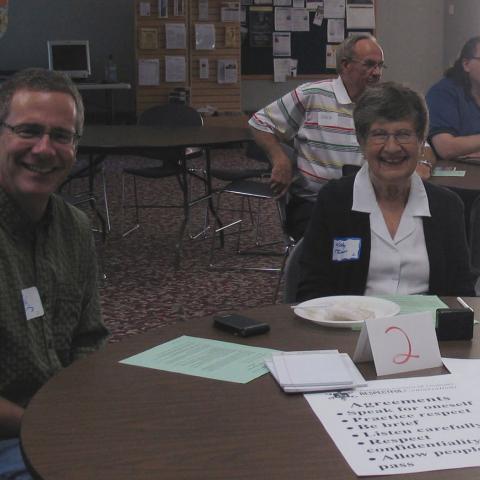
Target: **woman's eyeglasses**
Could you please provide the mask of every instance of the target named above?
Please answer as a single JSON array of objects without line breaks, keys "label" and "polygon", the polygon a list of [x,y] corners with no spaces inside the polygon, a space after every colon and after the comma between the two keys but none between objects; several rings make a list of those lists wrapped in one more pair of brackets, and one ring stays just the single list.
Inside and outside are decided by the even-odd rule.
[{"label": "woman's eyeglasses", "polygon": [[398,144],[409,144],[414,142],[417,138],[415,133],[411,131],[400,131],[392,133],[382,130],[374,130],[368,134],[368,140],[373,144],[378,145],[382,145],[386,143],[390,137],[393,137]]}]

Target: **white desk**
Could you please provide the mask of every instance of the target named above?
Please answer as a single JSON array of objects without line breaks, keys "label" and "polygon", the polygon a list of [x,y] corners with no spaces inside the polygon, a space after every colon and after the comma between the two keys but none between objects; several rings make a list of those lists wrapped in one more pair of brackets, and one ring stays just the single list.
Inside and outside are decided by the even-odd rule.
[{"label": "white desk", "polygon": [[75,84],[79,90],[107,90],[105,91],[112,90],[127,90],[131,89],[131,84],[127,83],[95,83],[83,82],[79,82]]}]

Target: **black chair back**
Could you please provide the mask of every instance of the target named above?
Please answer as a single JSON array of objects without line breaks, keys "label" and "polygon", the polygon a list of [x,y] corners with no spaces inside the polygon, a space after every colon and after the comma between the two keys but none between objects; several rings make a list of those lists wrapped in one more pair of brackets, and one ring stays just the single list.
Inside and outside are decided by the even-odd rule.
[{"label": "black chair back", "polygon": [[470,255],[472,271],[476,276],[480,276],[480,195],[478,195],[471,206],[470,213],[469,243],[470,251]]},{"label": "black chair back", "polygon": [[[151,107],[141,113],[138,119],[138,125],[147,126],[170,127],[186,127],[203,126],[203,119],[200,113],[193,108],[183,104],[165,104]],[[161,158],[165,163],[178,162],[179,155],[182,149],[176,148],[172,148],[163,150]],[[147,158],[158,159],[159,157],[156,151],[151,152],[145,149],[142,156]]]},{"label": "black chair back", "polygon": [[292,303],[296,302],[297,292],[301,274],[299,260],[302,252],[303,238],[301,238],[291,250],[287,259],[284,272],[284,303]]},{"label": "black chair back", "polygon": [[359,171],[361,167],[357,165],[347,164],[346,164],[342,166],[342,176],[347,176],[354,175]]},{"label": "black chair back", "polygon": [[199,126],[203,126],[203,120],[201,114],[191,107],[181,104],[165,104],[151,107],[141,113],[137,124],[145,126],[176,126],[180,127]]}]

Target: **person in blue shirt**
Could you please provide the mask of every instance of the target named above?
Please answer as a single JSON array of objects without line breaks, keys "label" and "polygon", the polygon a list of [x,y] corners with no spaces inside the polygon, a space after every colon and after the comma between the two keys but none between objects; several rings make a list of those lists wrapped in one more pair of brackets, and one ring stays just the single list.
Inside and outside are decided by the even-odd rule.
[{"label": "person in blue shirt", "polygon": [[430,117],[430,128],[428,136],[429,142],[439,157],[447,160],[459,157],[480,157],[480,36],[476,36],[466,42],[453,66],[446,70],[444,78],[430,88],[426,96]]}]

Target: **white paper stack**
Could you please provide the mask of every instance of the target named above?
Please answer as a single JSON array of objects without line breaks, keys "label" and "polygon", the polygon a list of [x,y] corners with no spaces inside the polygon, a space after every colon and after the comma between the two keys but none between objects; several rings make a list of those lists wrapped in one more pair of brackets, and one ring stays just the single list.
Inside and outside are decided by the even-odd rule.
[{"label": "white paper stack", "polygon": [[365,381],[348,354],[340,353],[336,350],[322,350],[318,351],[307,351],[281,352],[273,354],[271,360],[265,361],[266,365],[283,390],[288,393],[325,391],[347,389],[366,385]]}]

